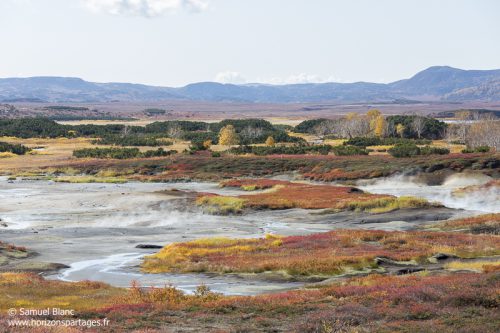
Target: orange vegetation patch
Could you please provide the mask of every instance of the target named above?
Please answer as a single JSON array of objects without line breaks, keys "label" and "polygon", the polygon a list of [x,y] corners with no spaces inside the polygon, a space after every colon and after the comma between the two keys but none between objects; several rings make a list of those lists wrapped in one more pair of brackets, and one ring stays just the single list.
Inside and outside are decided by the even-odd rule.
[{"label": "orange vegetation patch", "polygon": [[370,178],[379,177],[384,175],[378,171],[372,171],[374,172],[364,170],[360,171],[347,171],[339,168],[335,168],[324,172],[320,172],[314,169],[310,172],[304,173],[304,177],[308,179],[315,180],[325,181],[344,180],[353,180],[363,178]]},{"label": "orange vegetation patch", "polygon": [[261,209],[286,209],[293,208],[312,209],[341,208],[345,207],[349,202],[369,200],[383,198],[392,198],[392,196],[365,193],[362,191],[352,187],[323,185],[315,185],[299,183],[281,182],[279,185],[275,186],[273,191],[251,195],[242,195],[237,197],[246,200],[245,206],[250,208]]},{"label": "orange vegetation patch", "polygon": [[438,224],[428,225],[427,228],[437,228],[441,230],[450,231],[463,231],[477,234],[482,233],[500,235],[500,212],[495,214],[488,214],[471,217],[443,222]]},{"label": "orange vegetation patch", "polygon": [[255,190],[266,189],[271,188],[277,185],[289,185],[291,182],[269,179],[233,179],[231,180],[224,181],[220,183],[220,187],[231,187],[240,188],[248,190],[250,189]]},{"label": "orange vegetation patch", "polygon": [[465,258],[500,254],[500,237],[491,235],[474,235],[458,233],[424,232],[396,232],[361,230],[339,230],[330,232],[304,236],[293,236],[280,238],[270,237],[259,239],[206,239],[168,245],[156,254],[146,257],[142,267],[146,272],[173,272],[260,273],[269,271],[280,272],[294,276],[333,275],[352,270],[376,267],[375,257],[383,257],[399,261],[408,261],[425,262],[427,258],[437,253],[446,253]]},{"label": "orange vegetation patch", "polygon": [[0,253],[3,251],[1,250],[12,251],[27,252],[27,250],[25,247],[21,247],[17,246],[7,243],[0,241]]},{"label": "orange vegetation patch", "polygon": [[[245,296],[222,296],[211,292],[205,287],[199,287],[194,295],[186,295],[173,287],[157,288],[141,288],[135,284],[131,289],[113,288],[101,283],[89,282],[71,283],[45,280],[36,275],[9,273],[0,275],[0,294],[10,296],[0,298],[0,332],[12,332],[6,321],[17,317],[7,317],[7,308],[17,308],[43,309],[50,307],[76,310],[75,316],[59,317],[55,319],[108,319],[111,326],[99,328],[98,332],[126,332],[131,331],[164,332],[165,326],[191,331],[216,332],[242,331],[249,332],[279,331],[288,332],[390,332],[394,331],[415,332],[498,332],[498,314],[500,281],[498,273],[478,274],[474,273],[433,276],[420,275],[404,276],[384,276],[376,275],[350,279],[317,289],[297,290],[251,297]],[[32,329],[25,327],[22,332],[46,332],[47,330]],[[54,316],[35,316],[35,320],[54,319]],[[81,330],[60,328],[57,332],[76,332]],[[31,319],[25,316],[17,319]]]},{"label": "orange vegetation patch", "polygon": [[0,297],[0,310],[22,307],[29,308],[41,308],[56,307],[66,309],[75,309],[82,310],[95,308],[96,304],[103,306],[107,304],[111,305],[113,296],[124,294],[124,290],[111,287],[103,283],[86,281],[74,283],[46,280],[36,274],[26,273],[2,273],[0,276],[0,295],[8,295],[8,297]]}]

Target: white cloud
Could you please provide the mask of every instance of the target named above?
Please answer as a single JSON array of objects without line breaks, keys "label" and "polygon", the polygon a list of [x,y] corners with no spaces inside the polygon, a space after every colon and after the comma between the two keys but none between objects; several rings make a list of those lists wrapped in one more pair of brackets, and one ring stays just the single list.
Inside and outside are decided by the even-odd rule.
[{"label": "white cloud", "polygon": [[257,81],[261,83],[276,84],[294,84],[315,83],[338,82],[343,82],[340,79],[332,76],[325,78],[314,74],[301,73],[297,74],[294,74],[287,77],[283,78],[276,77],[268,79],[260,79]]},{"label": "white cloud", "polygon": [[132,16],[155,17],[179,10],[186,10],[190,12],[199,12],[208,9],[208,0],[83,0],[86,7],[95,12],[100,12],[115,15],[125,15]]},{"label": "white cloud", "polygon": [[339,82],[343,82],[341,79],[333,76],[330,76],[325,78],[318,75],[303,73],[298,74],[294,74],[284,78],[277,77],[269,78],[258,78],[255,80],[249,80],[244,77],[241,73],[233,71],[224,71],[226,72],[221,72],[216,75],[214,80],[215,82],[224,83],[238,84],[255,83],[276,85],[295,84],[316,83]]},{"label": "white cloud", "polygon": [[247,80],[238,72],[228,71],[224,71],[226,72],[221,72],[216,75],[215,78],[215,82],[224,83],[239,84],[243,84],[247,83]]}]

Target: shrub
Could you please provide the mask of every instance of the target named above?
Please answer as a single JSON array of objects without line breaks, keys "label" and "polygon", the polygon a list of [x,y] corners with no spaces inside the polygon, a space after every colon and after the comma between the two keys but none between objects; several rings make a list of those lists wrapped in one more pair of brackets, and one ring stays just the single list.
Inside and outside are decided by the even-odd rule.
[{"label": "shrub", "polygon": [[446,155],[450,153],[450,150],[446,148],[436,147],[427,146],[420,148],[420,155]]},{"label": "shrub", "polygon": [[397,144],[392,148],[388,150],[389,154],[393,156],[398,158],[403,157],[413,157],[419,155],[435,155],[433,154],[441,155],[445,155],[450,153],[449,149],[445,148],[426,146],[421,148],[416,145],[412,143],[407,144]]},{"label": "shrub", "polygon": [[221,153],[219,152],[212,152],[211,156],[215,158],[217,158],[221,157]]},{"label": "shrub", "polygon": [[355,146],[334,146],[332,149],[337,156],[343,156],[362,155],[368,155],[368,151],[366,149]]},{"label": "shrub", "polygon": [[456,270],[470,270],[477,271],[481,272],[485,270],[489,270],[491,271],[496,270],[500,268],[500,260],[493,261],[477,261],[467,262],[455,261],[445,264],[445,269]]},{"label": "shrub", "polygon": [[18,155],[23,155],[30,151],[31,151],[31,149],[23,145],[17,144],[11,144],[4,142],[0,142],[0,153],[6,152]]},{"label": "shrub", "polygon": [[467,148],[462,150],[462,153],[485,153],[490,151],[490,147],[486,146],[478,146],[480,147],[471,148]]},{"label": "shrub", "polygon": [[420,154],[420,149],[417,145],[413,144],[397,144],[392,148],[388,150],[388,152],[391,156],[399,158],[404,157],[411,157],[416,156]]},{"label": "shrub", "polygon": [[132,146],[153,146],[168,145],[172,145],[172,141],[166,141],[164,140],[160,142],[158,137],[156,136],[132,135],[128,135],[124,136],[120,135],[107,135],[102,138],[94,141],[93,144],[109,145]]},{"label": "shrub", "polygon": [[362,147],[388,145],[405,144],[428,145],[432,143],[432,140],[422,139],[414,139],[391,137],[387,138],[373,137],[356,137],[344,142],[344,145],[350,145]]},{"label": "shrub", "polygon": [[173,151],[166,151],[162,148],[158,148],[157,150],[150,150],[142,152],[137,148],[86,148],[73,151],[73,156],[77,158],[94,158],[105,159],[109,158],[114,159],[122,159],[147,157],[145,158],[154,157],[168,156],[175,152]]},{"label": "shrub", "polygon": [[297,125],[294,130],[297,133],[313,133],[315,127],[320,124],[327,120],[328,119],[321,118],[319,119],[306,120]]},{"label": "shrub", "polygon": [[260,156],[281,154],[290,155],[298,155],[310,153],[315,153],[323,155],[327,155],[331,151],[333,147],[330,145],[294,145],[292,146],[242,146],[233,148],[229,150],[230,153],[239,155],[244,154],[254,154]]}]

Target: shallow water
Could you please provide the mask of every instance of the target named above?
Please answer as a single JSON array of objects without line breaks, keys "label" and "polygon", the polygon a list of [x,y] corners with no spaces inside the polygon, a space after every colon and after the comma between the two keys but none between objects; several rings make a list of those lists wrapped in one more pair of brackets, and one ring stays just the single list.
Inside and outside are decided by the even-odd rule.
[{"label": "shallow water", "polygon": [[124,253],[113,255],[100,259],[89,260],[73,263],[70,269],[65,270],[59,274],[48,277],[59,279],[65,281],[79,281],[85,279],[108,282],[112,281],[113,286],[128,287],[134,282],[142,286],[148,286],[163,287],[167,285],[173,285],[177,288],[187,293],[193,293],[197,287],[203,284],[207,286],[213,291],[233,295],[249,295],[279,291],[297,288],[303,285],[303,283],[295,282],[268,282],[261,280],[251,280],[236,276],[228,275],[221,276],[202,274],[148,274],[139,272],[132,268],[140,264],[143,253],[134,252],[132,253]]}]

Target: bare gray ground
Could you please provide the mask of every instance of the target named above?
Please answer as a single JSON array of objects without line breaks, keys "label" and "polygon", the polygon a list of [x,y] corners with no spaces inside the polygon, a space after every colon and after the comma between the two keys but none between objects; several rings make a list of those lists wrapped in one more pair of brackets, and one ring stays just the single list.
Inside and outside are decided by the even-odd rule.
[{"label": "bare gray ground", "polygon": [[407,230],[423,223],[472,213],[467,211],[445,208],[439,208],[427,210],[403,210],[390,213],[373,215],[347,212],[332,214],[323,214],[319,211],[296,209],[277,211],[259,211],[237,216],[219,216],[207,215],[192,205],[188,194],[175,194],[167,190],[175,188],[186,191],[213,192],[232,195],[242,192],[232,189],[219,189],[217,184],[203,183],[182,183],[72,184],[41,181],[18,181],[10,182],[5,178],[0,178],[0,217],[7,227],[0,227],[0,240],[20,246],[25,246],[37,252],[38,256],[28,259],[32,263],[47,262],[64,264],[71,267],[50,277],[73,281],[86,279],[103,281],[120,286],[129,286],[132,280],[138,280],[141,284],[160,286],[171,283],[187,291],[193,290],[197,285],[205,283],[214,290],[230,294],[252,294],[298,287],[299,283],[287,282],[277,282],[231,276],[212,276],[196,274],[142,274],[138,267],[141,257],[157,250],[135,248],[139,244],[165,245],[172,242],[185,241],[206,237],[222,236],[229,237],[261,237],[267,233],[286,235],[297,235],[327,231],[338,228],[359,228],[393,230]]}]

